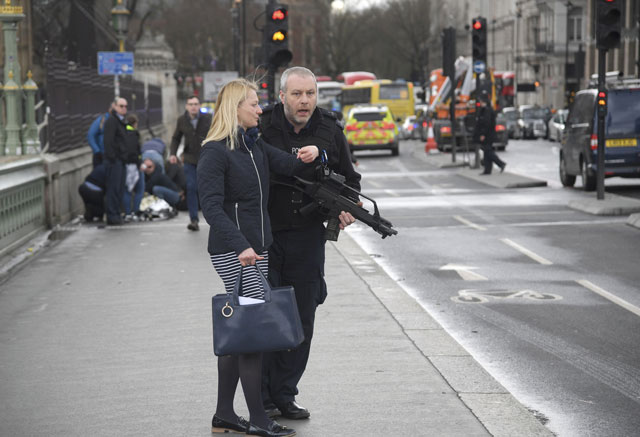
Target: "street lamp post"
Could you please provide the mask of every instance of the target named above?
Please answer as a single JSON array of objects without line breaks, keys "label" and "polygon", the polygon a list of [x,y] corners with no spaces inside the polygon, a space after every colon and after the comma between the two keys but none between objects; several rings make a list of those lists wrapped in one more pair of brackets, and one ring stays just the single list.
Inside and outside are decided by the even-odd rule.
[{"label": "street lamp post", "polygon": [[25,18],[22,6],[11,6],[11,2],[7,1],[0,12],[0,19],[4,40],[4,91],[6,122],[4,144],[0,144],[0,156],[5,154],[5,150],[10,155],[15,155],[24,151],[21,143],[22,104],[21,67],[18,60],[17,41],[17,33],[18,23]]},{"label": "street lamp post", "polygon": [[[122,0],[117,0],[117,4],[111,11],[112,21],[112,25],[116,33],[119,43],[119,52],[125,52],[125,40],[128,29],[128,23],[130,12],[127,8]],[[116,98],[120,94],[119,83],[119,77],[116,73],[114,76],[114,89]]]}]

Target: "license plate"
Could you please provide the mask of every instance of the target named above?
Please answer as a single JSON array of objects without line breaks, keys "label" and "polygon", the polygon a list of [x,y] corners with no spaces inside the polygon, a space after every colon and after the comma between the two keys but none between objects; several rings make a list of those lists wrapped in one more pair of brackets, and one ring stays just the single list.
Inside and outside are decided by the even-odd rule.
[{"label": "license plate", "polygon": [[632,147],[637,146],[637,139],[635,138],[631,138],[627,139],[612,139],[606,140],[605,145],[606,143],[606,147]]}]

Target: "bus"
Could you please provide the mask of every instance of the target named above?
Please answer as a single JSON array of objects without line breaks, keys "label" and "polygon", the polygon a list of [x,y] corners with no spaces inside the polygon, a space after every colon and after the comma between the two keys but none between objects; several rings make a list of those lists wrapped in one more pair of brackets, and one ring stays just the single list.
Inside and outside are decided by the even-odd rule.
[{"label": "bus", "polygon": [[375,74],[370,72],[360,71],[353,71],[351,72],[344,72],[338,75],[337,78],[338,81],[342,81],[346,85],[353,85],[356,81],[367,80],[376,80],[377,78]]},{"label": "bus", "polygon": [[361,104],[377,104],[386,105],[389,109],[397,122],[402,122],[407,116],[415,114],[415,101],[413,87],[413,83],[409,82],[393,82],[389,80],[366,80],[357,82],[353,85],[345,85],[342,89],[342,93],[340,97],[341,109],[345,116],[354,105]]},{"label": "bus", "polygon": [[342,83],[334,81],[318,81],[317,84],[318,91],[317,96],[317,106],[330,110],[339,111],[339,97],[342,91]]}]

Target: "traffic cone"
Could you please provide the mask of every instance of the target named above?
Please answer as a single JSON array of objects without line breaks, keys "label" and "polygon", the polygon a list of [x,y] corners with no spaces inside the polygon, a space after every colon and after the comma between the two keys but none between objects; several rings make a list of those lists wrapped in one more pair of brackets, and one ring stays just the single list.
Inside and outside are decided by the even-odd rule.
[{"label": "traffic cone", "polygon": [[429,154],[428,153],[432,150],[436,150],[437,149],[437,145],[435,140],[433,128],[431,122],[429,122],[428,129],[427,140],[425,144],[425,153]]}]

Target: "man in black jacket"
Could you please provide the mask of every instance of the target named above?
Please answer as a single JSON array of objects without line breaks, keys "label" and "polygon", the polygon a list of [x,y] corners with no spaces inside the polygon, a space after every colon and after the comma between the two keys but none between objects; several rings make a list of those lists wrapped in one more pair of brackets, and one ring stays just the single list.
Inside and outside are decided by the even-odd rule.
[{"label": "man in black jacket", "polygon": [[495,137],[496,116],[494,111],[491,106],[486,103],[488,98],[486,94],[481,94],[476,107],[477,113],[476,123],[473,135],[473,141],[480,144],[480,146],[483,151],[483,161],[484,169],[481,175],[487,175],[491,174],[492,168],[494,163],[500,167],[500,172],[504,171],[506,163],[500,159],[494,151],[493,144]]},{"label": "man in black jacket", "polygon": [[122,219],[120,212],[125,186],[125,180],[126,174],[124,160],[126,152],[126,138],[127,134],[125,117],[127,113],[127,100],[118,96],[114,101],[114,106],[111,112],[111,116],[105,121],[104,128],[104,159],[106,174],[106,206],[107,224],[112,225],[122,225]]},{"label": "man in black jacket", "polygon": [[177,125],[171,140],[169,162],[173,164],[178,163],[177,153],[178,147],[183,136],[185,137],[183,157],[184,169],[187,184],[186,195],[190,219],[188,229],[194,231],[199,231],[197,180],[197,174],[196,169],[202,143],[210,128],[212,118],[210,114],[200,112],[201,105],[198,96],[190,96],[187,100],[185,113],[178,118]]},{"label": "man in black jacket", "polygon": [[[263,368],[263,399],[267,410],[272,415],[280,414],[288,419],[304,419],[310,416],[309,411],[295,402],[295,397],[298,393],[297,386],[305,369],[309,357],[316,307],[324,301],[327,294],[324,278],[325,244],[324,218],[314,214],[303,216],[299,210],[311,202],[310,198],[284,184],[293,184],[293,179],[272,176],[269,201],[269,210],[274,241],[269,250],[269,277],[274,285],[293,285],[305,336],[304,342],[295,350],[265,354]],[[317,107],[317,86],[315,77],[311,71],[302,67],[291,67],[281,75],[280,103],[265,109],[260,119],[260,128],[263,138],[272,145],[293,154],[302,146],[315,145],[327,155],[329,168],[346,177],[346,184],[360,191],[360,175],[354,170],[346,139],[334,113]],[[355,222],[350,213],[341,214],[342,226]],[[301,177],[310,180],[315,180],[315,173],[312,169]]]}]

